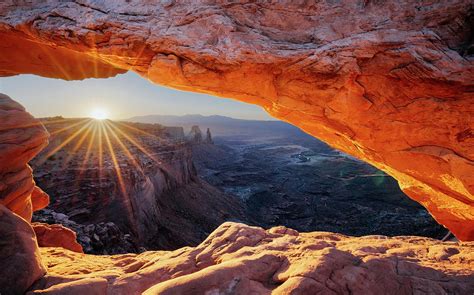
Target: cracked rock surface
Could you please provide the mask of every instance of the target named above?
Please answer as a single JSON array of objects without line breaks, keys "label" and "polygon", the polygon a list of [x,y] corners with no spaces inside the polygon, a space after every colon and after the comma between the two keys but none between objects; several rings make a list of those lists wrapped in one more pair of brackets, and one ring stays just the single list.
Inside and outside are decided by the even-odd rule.
[{"label": "cracked rock surface", "polygon": [[335,147],[383,170],[398,180],[404,192],[427,208],[436,220],[448,228],[461,240],[474,240],[474,114],[473,7],[471,1],[421,1],[408,0],[385,3],[374,1],[341,1],[336,4],[320,3],[295,4],[221,3],[201,1],[185,4],[169,0],[158,4],[145,1],[107,1],[78,0],[57,2],[31,1],[27,2],[5,1],[0,4],[0,75],[7,76],[28,73],[64,79],[82,79],[92,77],[108,77],[131,70],[156,83],[184,90],[202,92],[259,105],[275,117],[295,125]]},{"label": "cracked rock surface", "polygon": [[271,294],[379,294],[472,294],[474,290],[474,243],[442,242],[428,238],[412,237],[400,237],[390,238],[383,236],[350,237],[338,234],[322,232],[301,233],[282,227],[276,227],[267,231],[237,223],[224,223],[196,248],[187,247],[171,252],[160,251],[108,256],[98,256],[79,254],[60,248],[41,248],[42,259],[48,270],[48,274],[34,285],[31,294],[56,291],[60,294],[137,294],[143,292],[147,294]]}]

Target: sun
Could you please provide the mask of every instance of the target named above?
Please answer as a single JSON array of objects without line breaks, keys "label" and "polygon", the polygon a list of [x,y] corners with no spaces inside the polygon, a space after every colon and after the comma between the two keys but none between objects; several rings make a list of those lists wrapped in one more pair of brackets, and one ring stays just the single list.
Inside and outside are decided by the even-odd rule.
[{"label": "sun", "polygon": [[105,110],[101,108],[95,108],[97,109],[93,109],[90,113],[90,117],[97,120],[103,120],[108,119],[108,112]]}]

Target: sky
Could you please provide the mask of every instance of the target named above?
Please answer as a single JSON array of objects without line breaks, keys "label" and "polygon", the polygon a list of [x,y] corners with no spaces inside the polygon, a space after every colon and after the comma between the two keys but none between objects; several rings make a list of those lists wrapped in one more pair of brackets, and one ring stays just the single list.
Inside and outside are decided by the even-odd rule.
[{"label": "sky", "polygon": [[272,118],[260,107],[232,100],[215,97],[208,95],[180,91],[153,84],[132,72],[106,79],[88,79],[80,81],[67,81],[30,75],[23,75],[0,78],[0,93],[4,93],[23,105],[26,109],[36,117],[47,117],[60,115],[64,117],[76,117],[105,116],[111,119],[125,119],[135,116],[158,114],[163,115],[184,115],[188,114],[219,115],[243,119],[271,120]]}]

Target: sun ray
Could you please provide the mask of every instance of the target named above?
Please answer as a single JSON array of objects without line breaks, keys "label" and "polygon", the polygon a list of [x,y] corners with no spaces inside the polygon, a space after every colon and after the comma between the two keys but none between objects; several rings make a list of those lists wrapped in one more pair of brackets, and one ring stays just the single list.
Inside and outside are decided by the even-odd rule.
[{"label": "sun ray", "polygon": [[62,75],[64,76],[65,80],[72,80],[68,70],[64,69],[63,65],[66,63],[62,62],[59,62],[55,56],[55,55],[50,53],[49,50],[42,45],[39,45],[38,47],[43,53],[46,57],[48,59],[49,59],[48,63],[57,68]]},{"label": "sun ray", "polygon": [[140,133],[146,135],[151,136],[158,139],[162,139],[160,137],[156,135],[145,131],[138,128],[132,126],[125,122],[116,122],[114,123],[124,127]]},{"label": "sun ray", "polygon": [[78,130],[77,130],[67,138],[60,144],[47,153],[38,161],[40,165],[46,161],[49,158],[60,150],[69,143],[75,138],[79,135],[89,126],[90,126],[91,122],[88,122]]},{"label": "sun ray", "polygon": [[[101,130],[104,135],[105,141],[109,151],[117,178],[119,186],[122,196],[122,200],[123,202],[127,202],[130,206],[125,205],[125,209],[130,212],[128,216],[133,216],[133,206],[134,208],[132,201],[127,195],[126,187],[123,178],[122,172],[119,164],[117,159],[115,151],[113,147],[107,131],[104,126],[106,125],[101,123],[100,128]],[[135,222],[133,219],[130,221]]]},{"label": "sun ray", "polygon": [[77,151],[83,144],[88,135],[90,134],[92,130],[91,126],[89,126],[82,136],[73,148],[69,155],[68,156],[63,162],[63,168],[65,168],[65,165],[75,156]]},{"label": "sun ray", "polygon": [[125,195],[126,195],[126,190],[124,182],[122,177],[120,165],[119,164],[116,156],[115,151],[110,140],[108,133],[105,129],[104,124],[101,124],[100,128],[105,140],[106,145],[108,148],[109,153],[112,160],[113,165],[114,169],[116,172],[121,192]]},{"label": "sun ray", "polygon": [[67,120],[63,118],[59,119],[45,118],[47,119],[40,119],[42,124],[45,125],[51,125],[59,123],[63,123],[67,121]]},{"label": "sun ray", "polygon": [[106,121],[105,127],[106,125],[107,130],[111,133],[113,137],[118,144],[126,155],[132,162],[132,163],[139,172],[143,175],[144,175],[144,172],[142,168],[138,163],[136,159],[118,136],[116,133],[110,126],[111,123],[107,122]]},{"label": "sun ray", "polygon": [[92,149],[94,144],[95,138],[97,134],[97,124],[94,124],[92,128],[92,133],[89,139],[88,145],[86,151],[84,158],[81,164],[81,168],[80,168],[78,177],[76,183],[79,184],[79,183],[82,179],[83,175],[86,170],[87,169],[85,169],[90,156],[92,152]]},{"label": "sun ray", "polygon": [[102,136],[103,131],[101,127],[98,122],[96,122],[98,130],[98,145],[99,153],[98,151],[99,169],[99,182],[101,183],[102,178],[103,174],[103,153]]},{"label": "sun ray", "polygon": [[[143,52],[144,54],[145,49],[147,49],[147,45],[146,44],[142,44],[140,49],[135,51],[138,53],[136,54],[132,57],[129,57],[129,59],[134,59],[134,60],[130,65],[130,62],[127,62],[128,68],[127,66],[127,70],[132,71],[136,71],[141,68],[139,64],[139,63],[144,64],[149,64],[149,62],[150,58],[142,58]],[[138,68],[137,66],[138,64]]]},{"label": "sun ray", "polygon": [[[92,126],[88,126],[87,130],[86,131],[79,140],[73,148],[72,150],[68,156],[63,162],[63,168],[61,169],[67,169],[66,165],[67,165],[72,158],[77,155],[76,152],[80,149],[87,138],[94,129]],[[78,171],[78,175],[76,176],[76,180],[74,183],[76,187],[80,187],[80,181],[82,178],[84,165],[81,163],[80,169]],[[70,203],[74,204],[78,201],[80,201],[81,197],[77,195],[73,195]],[[92,145],[92,141],[93,140],[89,139],[89,145],[86,154],[86,158]]]},{"label": "sun ray", "polygon": [[134,139],[122,130],[113,124],[111,124],[109,125],[113,128],[123,136],[130,142],[134,145],[141,151],[150,158],[154,161],[161,164],[161,161],[154,155],[150,152]]},{"label": "sun ray", "polygon": [[73,128],[81,124],[85,124],[91,121],[91,119],[87,118],[83,119],[80,120],[80,121],[73,124],[71,124],[65,127],[54,131],[49,134],[52,136],[57,135],[68,130]]},{"label": "sun ray", "polygon": [[[91,50],[88,54],[90,55],[88,56],[92,56],[92,60],[94,75],[94,77],[98,77],[98,69],[97,62],[98,64],[99,55],[97,50],[96,39],[96,35],[93,33],[89,34],[89,36],[91,39],[90,45],[88,46],[92,49]],[[92,20],[92,16],[91,15],[87,15],[87,22],[91,21]]]}]

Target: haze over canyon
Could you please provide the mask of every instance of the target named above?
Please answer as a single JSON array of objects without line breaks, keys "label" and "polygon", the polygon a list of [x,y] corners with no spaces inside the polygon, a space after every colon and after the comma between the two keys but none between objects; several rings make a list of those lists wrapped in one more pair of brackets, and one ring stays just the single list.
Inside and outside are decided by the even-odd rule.
[{"label": "haze over canyon", "polygon": [[[117,95],[117,105],[130,99],[130,113],[122,106],[121,120],[110,120],[107,106],[90,110],[89,117],[49,116],[36,118],[19,102],[46,99],[32,89],[25,98],[0,93],[0,294],[474,294],[474,7],[470,1],[365,1],[249,3],[114,1],[31,1],[0,2],[0,78],[27,74],[70,81],[118,77],[131,71],[157,85],[233,99],[260,107],[277,120],[242,120],[214,114],[213,97],[195,96],[207,103],[195,107],[208,111],[207,115],[160,115],[160,110],[144,103],[140,113],[134,111],[147,92],[121,82],[120,88],[129,86],[138,95]],[[66,113],[81,106],[81,98],[66,86],[58,100]],[[256,108],[232,103],[234,113],[254,112]],[[108,103],[113,107],[114,89],[110,88]],[[180,96],[169,89],[168,101]]]}]

